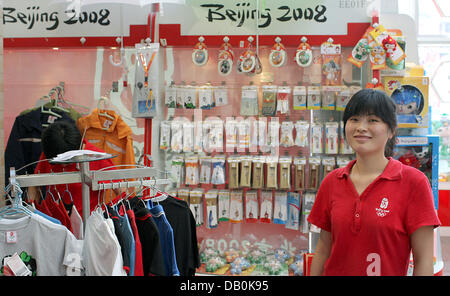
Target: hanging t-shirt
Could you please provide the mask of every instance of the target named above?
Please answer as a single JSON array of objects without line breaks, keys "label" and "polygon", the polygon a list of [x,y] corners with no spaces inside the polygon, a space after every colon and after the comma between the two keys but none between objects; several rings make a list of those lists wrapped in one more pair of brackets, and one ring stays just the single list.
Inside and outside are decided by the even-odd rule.
[{"label": "hanging t-shirt", "polygon": [[158,205],[155,205],[149,209],[153,219],[158,228],[160,235],[161,248],[162,248],[164,263],[166,270],[168,276],[176,276],[180,275],[177,265],[175,253],[173,233],[173,230],[166,217],[162,206]]},{"label": "hanging t-shirt", "polygon": [[135,219],[135,215],[132,209],[128,209],[126,212],[132,229],[135,242],[135,266],[134,275],[137,276],[143,276],[144,274],[143,268],[142,247],[140,240],[139,234]]},{"label": "hanging t-shirt", "polygon": [[0,219],[0,262],[5,262],[5,258],[10,257],[16,253],[18,254],[33,276],[51,276],[80,275],[80,271],[82,267],[82,241],[78,241],[66,227],[49,221],[42,217],[35,214],[16,219]]},{"label": "hanging t-shirt", "polygon": [[87,276],[126,276],[126,272],[123,268],[123,261],[121,252],[121,248],[113,231],[114,227],[113,227],[111,219],[104,219],[101,212],[99,210],[91,213],[86,223],[86,228],[83,249],[83,257]]},{"label": "hanging t-shirt", "polygon": [[169,197],[159,203],[163,208],[168,221],[173,229],[176,260],[179,271],[181,276],[194,276],[196,268],[200,267],[200,259],[198,246],[195,220],[191,210],[186,202],[173,197]]}]

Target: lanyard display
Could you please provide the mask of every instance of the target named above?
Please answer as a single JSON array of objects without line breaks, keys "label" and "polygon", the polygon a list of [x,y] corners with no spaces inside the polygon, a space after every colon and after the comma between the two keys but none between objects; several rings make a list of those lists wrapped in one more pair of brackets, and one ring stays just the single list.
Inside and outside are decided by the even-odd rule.
[{"label": "lanyard display", "polygon": [[145,87],[148,87],[148,75],[151,65],[156,54],[156,52],[153,52],[150,60],[147,65],[143,54],[141,53],[139,53],[139,55],[145,74],[145,79],[144,81]]}]

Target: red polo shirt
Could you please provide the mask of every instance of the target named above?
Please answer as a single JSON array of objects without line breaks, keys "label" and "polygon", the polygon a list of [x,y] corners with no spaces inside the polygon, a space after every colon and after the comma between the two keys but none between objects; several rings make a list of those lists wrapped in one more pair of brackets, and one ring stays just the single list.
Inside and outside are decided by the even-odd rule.
[{"label": "red polo shirt", "polygon": [[404,165],[395,159],[389,158],[389,162],[382,174],[375,179],[359,196],[349,176],[352,167],[356,161],[351,162],[344,168],[336,169],[325,177],[318,191],[315,202],[308,218],[309,222],[326,231],[331,232],[332,240],[331,253],[324,267],[324,275],[406,275],[411,252],[410,235],[420,227],[430,225],[436,227],[440,225],[434,206],[432,191],[428,180],[422,172],[414,168]]}]

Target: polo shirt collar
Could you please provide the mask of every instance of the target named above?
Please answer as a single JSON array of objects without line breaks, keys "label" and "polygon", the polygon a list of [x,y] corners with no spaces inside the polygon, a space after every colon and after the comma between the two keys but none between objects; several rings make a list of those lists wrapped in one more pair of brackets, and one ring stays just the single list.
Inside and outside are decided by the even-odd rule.
[{"label": "polo shirt collar", "polygon": [[[388,157],[389,162],[380,176],[381,179],[394,180],[400,179],[402,176],[402,163],[396,160],[391,157]],[[338,172],[337,175],[338,178],[348,178],[349,175],[354,164],[355,164],[356,160],[352,160],[349,164]]]}]

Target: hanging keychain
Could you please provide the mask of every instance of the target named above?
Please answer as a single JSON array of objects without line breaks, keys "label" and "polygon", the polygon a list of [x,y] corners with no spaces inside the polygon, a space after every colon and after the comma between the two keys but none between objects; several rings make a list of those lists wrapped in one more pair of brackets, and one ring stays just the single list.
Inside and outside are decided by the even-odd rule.
[{"label": "hanging keychain", "polygon": [[218,185],[225,184],[225,155],[215,155],[212,159],[212,167],[213,169],[211,177],[211,183],[215,185]]},{"label": "hanging keychain", "polygon": [[199,188],[197,188],[192,190],[191,189],[189,198],[190,202],[189,205],[192,213],[196,222],[196,226],[200,226],[203,225],[204,221],[203,204],[203,189]]},{"label": "hanging keychain", "polygon": [[294,145],[294,141],[293,134],[294,125],[292,121],[283,121],[281,124],[281,131],[280,142],[280,146],[285,147],[291,147]]},{"label": "hanging keychain", "polygon": [[198,97],[199,105],[200,109],[208,110],[214,107],[213,94],[213,90],[211,86],[210,85],[206,85],[198,88]]},{"label": "hanging keychain", "polygon": [[242,86],[241,91],[241,105],[240,114],[246,116],[257,116],[259,112],[258,97],[258,87],[255,85],[249,85],[247,86]]},{"label": "hanging keychain", "polygon": [[336,159],[333,157],[323,157],[322,160],[322,166],[323,168],[322,181],[326,176],[328,174],[335,169],[336,163]]},{"label": "hanging keychain", "polygon": [[306,121],[300,120],[295,123],[296,136],[295,141],[295,145],[301,147],[306,147],[309,142],[308,139],[308,135],[310,124]]},{"label": "hanging keychain", "polygon": [[228,167],[228,188],[233,189],[235,189],[239,188],[239,169],[240,157],[236,155],[231,155],[227,157]]},{"label": "hanging keychain", "polygon": [[172,84],[167,86],[166,85],[165,96],[165,106],[168,108],[176,108],[176,93],[177,87],[176,87]]},{"label": "hanging keychain", "polygon": [[279,184],[280,184],[279,188],[282,189],[287,189],[287,190],[291,189],[291,169],[292,157],[290,156],[280,156],[279,160],[280,172],[280,180]]},{"label": "hanging keychain", "polygon": [[219,221],[229,221],[230,215],[229,213],[230,209],[230,191],[228,190],[219,190],[218,194],[218,198],[219,208],[218,207],[219,218],[218,216]]},{"label": "hanging keychain", "polygon": [[299,230],[300,218],[300,206],[301,194],[299,193],[292,192],[288,192],[287,201],[288,206],[287,207],[287,220],[285,225],[286,229]]},{"label": "hanging keychain", "polygon": [[305,172],[306,158],[304,157],[299,156],[294,158],[295,176],[294,180],[295,184],[294,183],[294,188],[296,191],[300,191],[305,189],[305,184],[304,186],[305,178]]},{"label": "hanging keychain", "polygon": [[278,185],[278,176],[277,172],[278,162],[278,157],[276,156],[266,156],[267,170],[267,175],[266,188],[277,189]]},{"label": "hanging keychain", "polygon": [[359,68],[361,68],[361,67],[368,58],[370,54],[371,49],[369,45],[369,41],[368,32],[373,30],[373,27],[370,26],[363,35],[361,39],[356,44],[347,58],[347,62],[348,61]]},{"label": "hanging keychain", "polygon": [[217,206],[218,200],[218,191],[215,189],[211,189],[205,194],[206,208],[206,219],[207,225],[206,223],[207,228],[216,228],[218,225],[218,204]]},{"label": "hanging keychain", "polygon": [[307,38],[302,36],[301,41],[301,42],[296,51],[294,59],[298,66],[302,67],[306,67],[310,66],[313,60],[313,57],[311,47],[307,42]]},{"label": "hanging keychain", "polygon": [[242,155],[240,159],[240,164],[241,168],[240,173],[241,173],[240,178],[240,187],[250,187],[251,185],[251,172],[252,164],[251,157],[244,155]]},{"label": "hanging keychain", "polygon": [[229,75],[231,73],[233,64],[234,57],[234,53],[233,53],[231,44],[229,43],[229,39],[227,36],[223,38],[224,43],[222,45],[219,51],[218,60],[218,71],[220,75],[225,76]]},{"label": "hanging keychain", "polygon": [[133,94],[133,101],[135,105],[132,110],[137,110],[138,116],[147,115],[152,115],[156,110],[156,104],[154,104],[154,91],[151,84],[157,84],[157,69],[158,65],[152,67],[157,59],[157,54],[159,50],[159,44],[148,41],[144,44],[140,43],[135,45],[136,51],[136,65],[135,86]]},{"label": "hanging keychain", "polygon": [[212,159],[211,156],[200,156],[200,183],[203,184],[210,184],[211,182],[211,163]]},{"label": "hanging keychain", "polygon": [[316,156],[314,157],[310,157],[309,160],[309,184],[308,189],[310,189],[314,190],[318,189],[319,183],[319,174],[320,170],[321,158],[320,156]]},{"label": "hanging keychain", "polygon": [[184,159],[183,155],[174,155],[171,164],[171,178],[175,183],[177,187],[181,185],[183,183],[184,179]]},{"label": "hanging keychain", "polygon": [[264,169],[265,157],[263,156],[254,156],[252,160],[253,168],[252,188],[256,189],[260,189],[263,188],[264,184]]},{"label": "hanging keychain", "polygon": [[406,58],[406,56],[402,49],[395,40],[389,34],[385,28],[380,24],[373,24],[374,30],[370,31],[369,34],[375,41],[376,43],[384,49],[386,53],[386,57],[390,59],[395,65],[399,63]]},{"label": "hanging keychain", "polygon": [[185,180],[186,178],[185,184],[188,185],[195,185],[199,184],[199,171],[198,156],[194,155],[186,158],[185,161],[186,173]]},{"label": "hanging keychain", "polygon": [[192,122],[186,119],[185,119],[183,123],[183,128],[182,126],[183,132],[183,152],[192,152],[194,147],[194,126]]},{"label": "hanging keychain", "polygon": [[230,192],[230,222],[235,223],[241,223],[243,220],[243,194],[242,190],[235,190]]},{"label": "hanging keychain", "polygon": [[225,128],[225,142],[226,152],[229,153],[234,153],[237,146],[238,134],[238,123],[234,118],[230,117],[226,119]]},{"label": "hanging keychain", "polygon": [[160,131],[160,149],[163,150],[168,150],[170,146],[170,140],[171,122],[169,121],[163,121],[161,122]]},{"label": "hanging keychain", "polygon": [[325,125],[325,134],[326,142],[325,153],[328,154],[337,154],[338,152],[338,138],[339,126],[338,122],[326,122]]},{"label": "hanging keychain", "polygon": [[245,210],[246,214],[245,217],[245,221],[248,223],[253,223],[257,222],[259,212],[258,201],[258,192],[255,190],[250,190],[245,193]]},{"label": "hanging keychain", "polygon": [[261,196],[260,217],[260,221],[264,223],[271,223],[272,219],[273,205],[273,193],[270,189],[270,191],[266,190],[262,190],[264,191],[261,191]]},{"label": "hanging keychain", "polygon": [[307,109],[310,110],[319,110],[321,107],[321,90],[319,86],[309,86],[307,89]]},{"label": "hanging keychain", "polygon": [[274,204],[273,223],[278,224],[285,224],[287,219],[287,192],[281,191],[276,191],[275,193]]},{"label": "hanging keychain", "polygon": [[319,123],[313,123],[311,126],[311,152],[316,154],[320,154],[323,153],[323,125]]},{"label": "hanging keychain", "polygon": [[277,110],[280,114],[284,114],[289,113],[289,96],[291,92],[291,88],[288,86],[283,85],[285,86],[282,86],[278,87],[277,92]]},{"label": "hanging keychain", "polygon": [[208,53],[207,48],[204,42],[205,38],[201,36],[197,39],[200,41],[196,44],[192,53],[192,60],[194,64],[198,66],[202,66],[206,64],[208,60]]},{"label": "hanging keychain", "polygon": [[174,152],[178,153],[182,152],[183,144],[183,131],[182,127],[183,125],[181,121],[177,118],[175,120],[171,121],[171,139],[170,144],[171,142],[171,150]]},{"label": "hanging keychain", "polygon": [[281,42],[281,38],[276,36],[275,41],[275,42],[269,55],[269,61],[272,67],[280,67],[286,64],[286,51],[284,46]]}]

